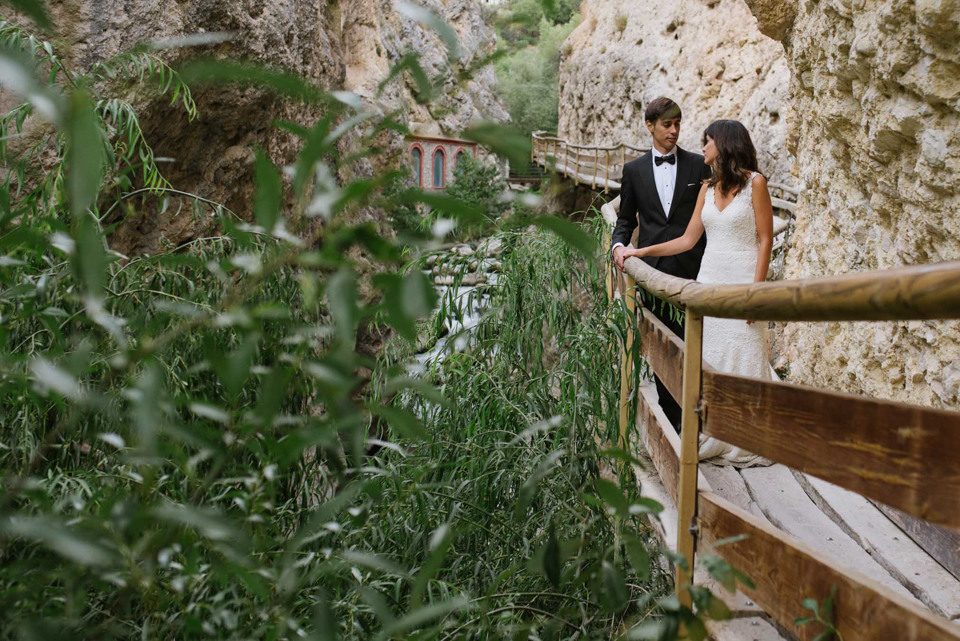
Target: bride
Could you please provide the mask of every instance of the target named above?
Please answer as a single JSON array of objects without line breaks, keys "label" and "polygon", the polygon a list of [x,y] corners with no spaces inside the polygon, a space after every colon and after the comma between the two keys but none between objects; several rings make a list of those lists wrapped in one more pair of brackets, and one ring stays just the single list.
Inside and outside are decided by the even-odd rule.
[{"label": "bride", "polygon": [[[765,281],[771,256],[773,237],[772,205],[766,180],[759,172],[755,148],[745,126],[736,120],[718,120],[708,126],[703,135],[703,156],[713,175],[701,188],[694,213],[684,235],[668,242],[637,249],[628,249],[625,256],[670,256],[690,250],[706,231],[707,243],[696,281],[708,284],[738,284]],[[703,328],[703,359],[715,369],[722,372],[770,380],[776,376],[769,364],[769,343],[766,323],[706,317]],[[701,436],[699,458],[720,464],[740,467],[771,464],[768,460],[718,440]]]}]

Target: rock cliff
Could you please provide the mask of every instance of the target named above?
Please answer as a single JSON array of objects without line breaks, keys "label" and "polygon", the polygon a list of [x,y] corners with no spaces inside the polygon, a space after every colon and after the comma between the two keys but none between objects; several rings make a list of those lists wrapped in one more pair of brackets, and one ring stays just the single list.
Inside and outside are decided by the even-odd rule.
[{"label": "rock cliff", "polygon": [[[492,51],[495,35],[482,19],[479,3],[462,0],[431,0],[424,5],[446,20],[459,35],[461,58],[451,61],[438,35],[397,11],[392,0],[200,0],[174,3],[155,0],[54,0],[50,4],[58,29],[58,40],[66,45],[71,66],[80,69],[148,40],[214,32],[232,32],[235,36],[227,42],[162,53],[173,65],[199,55],[248,60],[289,69],[321,87],[352,91],[385,111],[404,110],[411,128],[427,133],[453,135],[475,119],[505,120],[509,118],[493,92],[493,68],[488,66],[461,87],[447,87],[447,93],[429,107],[416,103],[414,85],[403,75],[393,80],[378,100],[376,87],[406,52],[416,53],[430,78],[467,67]],[[162,99],[137,104],[145,135],[159,156],[173,159],[162,167],[165,176],[177,188],[220,203],[247,217],[253,189],[251,176],[254,148],[264,149],[279,166],[291,162],[298,147],[295,138],[270,126],[276,118],[311,125],[320,115],[317,108],[279,99],[258,89],[216,88],[195,93],[201,117],[193,122]],[[206,233],[209,222],[198,216],[145,213],[129,219],[111,240],[125,253],[155,250],[163,242],[178,242]],[[400,145],[399,135],[388,142]],[[357,171],[370,172],[369,165]]]},{"label": "rock cliff", "polygon": [[[960,259],[960,48],[960,0],[874,1],[748,0],[763,32],[782,40],[792,74],[788,100],[792,107],[788,140],[804,192],[798,207],[796,233],[785,263],[786,278],[799,278]],[[789,364],[790,378],[798,382],[935,406],[960,407],[960,324],[953,322],[916,322],[900,323],[822,324],[789,324],[780,330],[777,345]]]},{"label": "rock cliff", "polygon": [[684,112],[680,146],[699,152],[702,132],[710,122],[721,117],[741,120],[749,129],[757,148],[761,169],[773,180],[794,183],[789,171],[794,160],[785,146],[789,73],[781,44],[761,34],[756,21],[742,0],[678,0],[674,2],[597,0],[585,0],[581,6],[582,23],[565,42],[561,70],[559,135],[580,143],[610,144],[621,140],[647,145],[650,138],[643,121],[643,110],[651,99],[664,94],[679,102]]}]

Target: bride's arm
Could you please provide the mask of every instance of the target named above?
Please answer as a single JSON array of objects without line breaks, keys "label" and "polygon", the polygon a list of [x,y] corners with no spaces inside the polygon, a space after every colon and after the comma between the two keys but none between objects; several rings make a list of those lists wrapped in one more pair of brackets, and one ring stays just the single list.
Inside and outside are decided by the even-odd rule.
[{"label": "bride's arm", "polygon": [[752,198],[756,221],[756,226],[759,242],[758,254],[754,282],[765,282],[770,262],[773,243],[773,220],[772,205],[766,179],[758,173],[753,179]]},{"label": "bride's arm", "polygon": [[702,222],[701,213],[704,203],[707,188],[705,184],[701,188],[693,215],[683,235],[673,240],[643,248],[627,250],[626,256],[642,257],[649,256],[671,256],[688,251],[694,247],[704,232],[704,228]]}]

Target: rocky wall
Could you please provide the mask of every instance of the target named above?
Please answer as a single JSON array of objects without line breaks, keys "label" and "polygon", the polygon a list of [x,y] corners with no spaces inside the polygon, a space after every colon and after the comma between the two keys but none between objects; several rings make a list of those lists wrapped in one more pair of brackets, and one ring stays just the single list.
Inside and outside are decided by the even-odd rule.
[{"label": "rocky wall", "polygon": [[662,94],[674,98],[684,110],[680,146],[699,153],[703,129],[716,118],[732,118],[742,121],[752,133],[762,171],[772,180],[795,183],[789,171],[794,160],[786,147],[789,72],[781,44],[761,34],[756,21],[742,0],[679,0],[664,2],[657,0],[585,0],[581,6],[582,21],[562,48],[559,136],[583,144],[609,144],[621,141],[647,146],[650,139],[642,118],[647,103]]},{"label": "rocky wall", "polygon": [[[788,101],[792,107],[788,143],[796,158],[795,170],[804,190],[797,211],[797,228],[785,262],[786,278],[812,277],[960,259],[960,47],[960,0],[877,1],[873,0],[749,0],[763,32],[782,40],[791,72]],[[792,381],[939,407],[960,407],[960,323],[915,321],[897,323],[789,324],[778,331],[777,348]]]},{"label": "rocky wall", "polygon": [[[493,70],[489,65],[461,87],[447,86],[447,94],[429,106],[416,103],[414,85],[404,74],[394,80],[377,96],[378,85],[405,53],[415,52],[430,77],[469,66],[494,48],[494,31],[484,23],[479,4],[468,0],[431,0],[425,4],[452,25],[460,39],[460,61],[451,61],[438,35],[397,11],[392,0],[195,0],[188,2],[161,2],[157,0],[52,0],[49,4],[57,26],[57,38],[69,53],[69,65],[78,70],[146,41],[210,32],[232,32],[229,42],[161,52],[172,65],[199,55],[244,60],[286,68],[325,88],[352,91],[383,112],[400,110],[413,130],[436,135],[454,135],[477,119],[502,121],[509,118],[495,96]],[[195,92],[200,118],[191,123],[181,109],[168,106],[167,100],[145,100],[142,95],[127,97],[136,101],[144,134],[158,156],[170,159],[161,166],[165,176],[176,188],[220,203],[247,218],[253,193],[252,166],[255,148],[263,149],[278,166],[290,163],[296,155],[299,141],[271,125],[276,118],[311,125],[322,115],[316,107],[281,99],[260,90],[225,87]],[[213,219],[174,205],[161,216],[151,209],[128,216],[110,240],[114,247],[128,254],[152,251],[165,244],[176,243],[213,232]],[[369,174],[375,169],[368,160],[353,168],[351,173]],[[383,142],[398,149],[397,163],[403,138],[398,134]]]}]

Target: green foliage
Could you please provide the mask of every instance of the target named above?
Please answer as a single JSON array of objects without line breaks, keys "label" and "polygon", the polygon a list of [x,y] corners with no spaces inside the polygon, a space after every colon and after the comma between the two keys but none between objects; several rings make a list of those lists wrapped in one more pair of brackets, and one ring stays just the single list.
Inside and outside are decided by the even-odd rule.
[{"label": "green foliage", "polygon": [[555,25],[543,17],[538,24],[536,39],[528,46],[520,48],[496,63],[498,89],[516,127],[527,135],[536,130],[555,131],[558,123],[559,89],[558,85],[562,43],[579,23],[579,14],[574,14],[568,22]]},{"label": "green foliage", "polygon": [[556,25],[566,25],[572,22],[579,13],[580,0],[511,0],[499,11],[495,21],[502,39],[512,45],[535,45],[538,39],[542,38],[544,29]]},{"label": "green foliage", "polygon": [[500,168],[495,164],[474,159],[468,154],[464,154],[460,159],[454,174],[454,180],[449,183],[445,190],[446,194],[460,202],[476,208],[491,223],[508,211],[510,203],[501,198],[508,188]]},{"label": "green foliage", "polygon": [[[617,372],[608,356],[622,334],[609,310],[601,267],[550,231],[503,232],[502,272],[485,293],[490,296],[490,309],[477,326],[468,350],[451,353],[432,371],[450,402],[440,407],[417,395],[408,401],[415,414],[431,416],[427,426],[433,442],[404,443],[405,457],[390,451],[383,456],[419,470],[418,480],[446,500],[431,503],[436,528],[448,522],[457,535],[453,547],[477,559],[460,573],[445,572],[435,579],[452,591],[451,576],[460,576],[455,585],[489,596],[480,601],[486,633],[495,638],[512,638],[553,628],[555,638],[605,638],[617,620],[649,616],[648,608],[633,605],[644,595],[662,596],[670,581],[648,557],[649,533],[643,514],[661,507],[641,498],[629,472],[623,478],[624,491],[598,474],[621,450],[602,450],[597,444],[617,438],[618,393]],[[457,316],[462,300],[452,293],[444,299],[439,316]],[[464,257],[459,266],[464,272],[472,257]],[[483,553],[484,547],[493,545],[494,553]]]},{"label": "green foliage", "polygon": [[802,606],[813,613],[813,616],[795,618],[794,625],[800,627],[816,622],[822,626],[822,631],[815,636],[813,641],[829,641],[835,637],[839,641],[843,641],[843,637],[835,627],[834,618],[834,609],[837,590],[835,585],[831,587],[829,596],[821,602],[813,598],[807,598],[802,601]]},{"label": "green foliage", "polygon": [[[392,345],[408,345],[439,301],[417,263],[401,265],[400,256],[436,250],[436,241],[413,233],[403,244],[382,235],[360,214],[372,206],[423,204],[470,221],[484,220],[477,205],[409,188],[391,193],[391,174],[338,183],[333,176],[352,175],[348,143],[366,151],[383,129],[404,130],[392,117],[364,111],[354,96],[329,94],[290,73],[243,64],[203,62],[177,73],[146,53],[84,71],[69,71],[51,47],[14,28],[4,36],[5,83],[27,101],[3,119],[19,132],[48,117],[40,141],[9,150],[10,176],[0,193],[0,639],[170,639],[607,638],[624,622],[653,621],[675,636],[681,620],[694,630],[700,620],[664,596],[669,582],[650,559],[644,515],[658,507],[642,498],[625,465],[619,487],[600,477],[601,468],[632,461],[623,449],[598,449],[617,435],[617,353],[633,319],[606,301],[601,269],[588,257],[596,238],[568,224],[539,224],[545,231],[506,234],[501,278],[487,292],[493,304],[468,347],[425,373],[393,349],[371,358],[362,337],[395,335]],[[277,123],[300,140],[300,154],[285,175],[262,153],[255,160],[256,189],[247,223],[219,204],[171,189],[154,176],[153,157],[130,108],[116,96],[159,91],[195,115],[187,81],[195,85],[231,83],[321,105],[323,114],[312,126]],[[219,232],[150,256],[124,257],[112,251],[101,223],[115,208],[185,197],[197,213],[216,219]],[[516,153],[509,131],[480,127],[494,152]],[[464,313],[454,287],[445,296],[431,322]],[[319,217],[298,236],[287,231],[286,223]],[[36,69],[48,65],[60,69],[41,82]]]},{"label": "green foliage", "polygon": [[408,236],[420,229],[423,216],[419,206],[414,202],[405,202],[401,200],[402,194],[406,191],[413,180],[412,172],[408,166],[402,165],[400,169],[389,178],[384,188],[384,194],[387,200],[393,201],[393,205],[386,210],[392,227],[399,235]]},{"label": "green foliage", "polygon": [[[122,91],[134,83],[145,93],[150,92],[169,97],[171,104],[180,104],[191,120],[198,115],[190,90],[178,73],[153,54],[143,52],[118,55],[82,71],[70,70],[51,44],[6,21],[0,21],[0,56],[18,73],[8,78],[9,88],[26,100],[0,117],[0,159],[9,169],[7,181],[13,194],[21,198],[20,205],[32,214],[67,201],[73,202],[76,212],[85,210],[100,190],[100,179],[108,180],[106,190],[116,199],[122,191],[139,185],[157,193],[170,187],[157,166],[153,151],[145,141],[136,112]],[[84,172],[100,173],[105,163],[111,163],[110,172],[88,181],[85,176],[67,180],[63,160],[71,161]],[[38,125],[28,132],[23,126],[30,116],[36,116],[57,127]],[[40,68],[50,69],[45,84],[37,78]],[[52,152],[58,161],[49,168],[45,156]],[[15,158],[8,153],[11,143],[17,151]],[[45,166],[41,176],[36,173],[37,166]],[[65,95],[62,85],[70,92]]]}]

